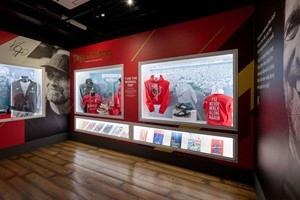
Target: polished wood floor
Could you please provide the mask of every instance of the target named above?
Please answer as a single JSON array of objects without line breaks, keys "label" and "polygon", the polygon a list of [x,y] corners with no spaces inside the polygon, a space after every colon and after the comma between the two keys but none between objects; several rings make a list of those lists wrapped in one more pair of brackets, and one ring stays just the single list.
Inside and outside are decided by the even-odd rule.
[{"label": "polished wood floor", "polygon": [[256,199],[256,195],[252,186],[247,185],[232,181],[169,165],[141,158],[72,141],[68,141],[43,148],[6,159],[0,160],[0,200],[7,200],[31,199],[42,200],[67,200],[84,199],[95,200],[118,199],[126,200],[135,199],[151,199],[155,200],[168,199],[181,199],[185,200],[194,199],[212,200],[231,199],[243,200],[244,199]]}]

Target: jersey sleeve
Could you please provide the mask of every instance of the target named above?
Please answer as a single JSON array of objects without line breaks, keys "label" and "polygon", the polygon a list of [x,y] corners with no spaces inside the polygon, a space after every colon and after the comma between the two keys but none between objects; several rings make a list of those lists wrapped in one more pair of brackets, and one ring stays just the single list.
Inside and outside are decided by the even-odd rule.
[{"label": "jersey sleeve", "polygon": [[150,93],[149,89],[150,90],[149,86],[147,82],[144,83],[145,89],[145,95],[146,99],[144,100],[147,102],[145,102],[147,106],[149,111],[152,112],[154,111],[154,106],[153,101],[151,97]]},{"label": "jersey sleeve", "polygon": [[81,105],[83,108],[86,107],[87,102],[85,97],[87,96],[84,96],[82,100]]},{"label": "jersey sleeve", "polygon": [[170,102],[170,95],[169,86],[169,82],[166,81],[166,83],[164,87],[165,87],[164,90],[165,90],[164,94],[160,107],[159,112],[160,114],[164,114],[164,113],[168,106]]}]

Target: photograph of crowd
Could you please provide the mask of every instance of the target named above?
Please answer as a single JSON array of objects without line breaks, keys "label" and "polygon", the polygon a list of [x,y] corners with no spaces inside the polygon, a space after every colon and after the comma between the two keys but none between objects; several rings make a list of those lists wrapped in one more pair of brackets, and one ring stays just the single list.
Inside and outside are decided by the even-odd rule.
[{"label": "photograph of crowd", "polygon": [[[163,113],[159,110],[150,111],[149,113],[143,109],[143,116],[146,117],[173,118],[173,116],[184,116],[185,113],[174,114],[174,109],[182,106],[186,107],[190,110],[196,110],[196,123],[206,123],[207,119],[206,111],[203,107],[205,99],[209,96],[216,93],[221,93],[224,95],[233,99],[234,93],[234,75],[235,77],[234,68],[234,55],[230,52],[229,54],[217,55],[176,60],[160,62],[147,63],[141,65],[142,79],[141,83],[145,83],[150,80],[155,78],[155,76],[160,76],[160,78],[169,83],[169,91],[168,104]],[[164,91],[158,91],[159,94]]]}]

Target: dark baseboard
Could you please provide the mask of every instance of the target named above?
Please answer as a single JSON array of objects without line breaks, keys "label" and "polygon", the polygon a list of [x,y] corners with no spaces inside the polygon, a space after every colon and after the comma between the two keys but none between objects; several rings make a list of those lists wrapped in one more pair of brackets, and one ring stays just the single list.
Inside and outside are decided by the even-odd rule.
[{"label": "dark baseboard", "polygon": [[260,183],[256,174],[255,172],[254,177],[254,184],[257,197],[257,200],[266,200],[265,196],[261,187]]},{"label": "dark baseboard", "polygon": [[154,150],[153,147],[135,144],[129,143],[131,144],[126,143],[126,142],[84,134],[76,133],[70,133],[70,139],[76,141],[88,144],[121,152],[157,161],[192,170],[220,177],[226,179],[228,179],[252,185],[254,185],[254,172],[251,170],[241,168],[224,164],[216,163],[211,160],[206,160],[199,157],[173,152],[175,153],[169,153],[167,152]]},{"label": "dark baseboard", "polygon": [[0,159],[1,159],[24,153],[27,152],[29,152],[39,148],[62,142],[68,139],[69,135],[69,133],[62,133],[60,134],[59,134],[44,138],[28,142],[27,142],[23,144],[10,147],[2,149],[0,149]]}]

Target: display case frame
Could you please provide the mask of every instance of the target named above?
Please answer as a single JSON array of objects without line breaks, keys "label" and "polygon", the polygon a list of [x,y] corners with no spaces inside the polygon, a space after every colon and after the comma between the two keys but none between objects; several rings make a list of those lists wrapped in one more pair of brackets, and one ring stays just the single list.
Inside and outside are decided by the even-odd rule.
[{"label": "display case frame", "polygon": [[0,118],[0,122],[6,122],[19,120],[23,120],[35,118],[45,117],[45,98],[44,91],[45,69],[40,67],[36,67],[3,63],[0,63],[0,77],[1,81],[0,110],[1,111]]},{"label": "display case frame", "polygon": [[[143,61],[139,62],[139,121],[163,124],[181,125],[226,130],[238,131],[238,50],[235,49],[221,51],[161,59],[155,60]],[[205,110],[203,107],[204,103],[208,101],[206,97],[216,95],[221,95],[221,92],[225,96],[226,102],[231,102],[231,108],[222,113],[220,107],[207,106]],[[207,115],[213,119],[226,119],[217,123],[212,119],[208,124]],[[204,77],[199,73],[206,74]],[[217,110],[209,110],[212,108]]]},{"label": "display case frame", "polygon": [[[176,151],[188,154],[205,157],[237,163],[238,161],[238,136],[235,134],[216,132],[182,128],[175,128],[164,126],[120,121],[110,119],[94,118],[82,116],[75,116],[74,130],[81,133],[126,141],[156,148],[169,151]],[[128,133],[128,137],[118,137],[111,134],[116,126],[127,126]],[[100,132],[105,128],[104,125],[100,131],[93,131],[99,123],[104,124],[114,124],[114,126],[108,134],[104,134]],[[149,130],[145,137],[149,138],[145,140],[138,139],[140,134],[139,130],[143,129]],[[175,132],[181,134],[178,138],[180,141],[180,147],[176,144],[176,140],[174,139],[175,142],[171,142],[173,133]],[[160,134],[164,134],[161,145],[158,142],[161,137],[154,137],[154,130],[159,130]],[[193,136],[193,140],[196,144],[197,142],[194,136],[200,138],[200,144],[191,145],[191,138],[188,136]],[[91,122],[94,123],[91,130],[87,130]],[[82,122],[86,122],[84,128]],[[216,139],[213,144],[212,139]],[[154,142],[154,138],[156,138],[156,142]],[[218,141],[222,141],[219,145]],[[216,150],[216,152],[212,151]]]},{"label": "display case frame", "polygon": [[[118,64],[116,65],[104,66],[92,68],[88,68],[79,70],[74,70],[74,113],[77,114],[89,116],[95,116],[107,118],[111,118],[124,119],[124,89],[123,72],[124,68],[123,64]],[[91,102],[97,102],[92,104]]]},{"label": "display case frame", "polygon": [[126,141],[130,140],[130,129],[130,123],[123,122],[106,119],[83,117],[79,116],[75,116],[74,129],[75,131],[93,135],[98,136],[117,139]]},{"label": "display case frame", "polygon": [[[170,150],[177,151],[189,154],[206,157],[238,163],[238,136],[234,134],[197,130],[194,129],[178,128],[145,124],[134,124],[132,130],[133,128],[133,139],[135,143],[137,143]],[[147,132],[145,140],[141,140],[140,135],[140,130],[146,130]],[[193,141],[193,145],[190,145],[191,141]],[[196,144],[198,140],[198,145]]]}]

